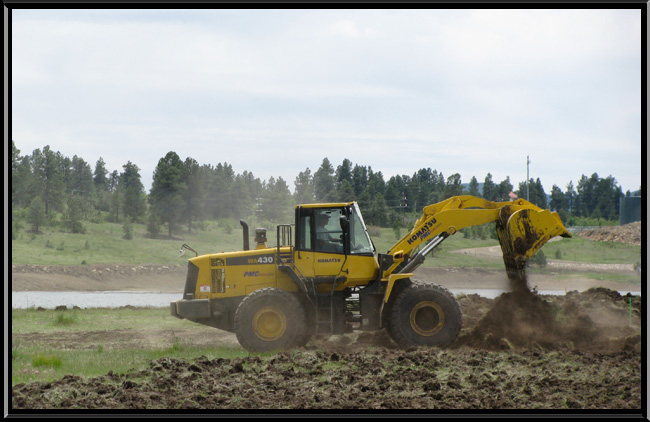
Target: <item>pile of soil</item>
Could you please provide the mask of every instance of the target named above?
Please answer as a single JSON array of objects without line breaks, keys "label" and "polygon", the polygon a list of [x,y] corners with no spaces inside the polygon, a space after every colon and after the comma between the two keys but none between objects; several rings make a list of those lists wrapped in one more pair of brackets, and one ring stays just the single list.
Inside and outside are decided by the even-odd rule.
[{"label": "pile of soil", "polygon": [[[520,288],[491,299],[472,294],[458,297],[464,316],[464,326],[458,339],[449,349],[427,348],[398,349],[384,331],[355,333],[314,339],[303,348],[271,355],[230,359],[202,357],[189,361],[167,357],[151,361],[148,369],[91,378],[68,376],[56,381],[19,384],[12,388],[12,409],[345,409],[574,409],[641,409],[641,298],[602,288],[570,292],[565,296],[545,296]],[[179,340],[197,344],[201,341],[236,341],[233,334],[197,325],[195,331],[174,334]],[[116,341],[110,347],[120,347],[120,337],[130,348],[139,337],[152,346],[152,331],[115,334],[102,332]],[[87,338],[96,346],[98,339],[92,336],[76,336],[59,340],[64,348],[85,348]],[[55,339],[24,335],[11,335],[23,344],[46,340],[51,347]]]},{"label": "pile of soil", "polygon": [[628,294],[624,296],[615,291],[599,288],[580,293],[573,291],[564,296],[544,297],[525,289],[515,290],[505,293],[498,297],[483,318],[478,321],[471,331],[461,335],[453,347],[467,346],[491,350],[515,349],[552,350],[564,349],[600,352],[614,352],[633,349],[640,353],[641,349],[639,327],[629,323],[641,316],[641,297]]},{"label": "pile of soil", "polygon": [[591,240],[613,242],[635,245],[641,245],[642,238],[641,233],[642,226],[640,221],[618,226],[605,226],[595,229],[584,230],[577,233],[578,237],[586,238]]}]

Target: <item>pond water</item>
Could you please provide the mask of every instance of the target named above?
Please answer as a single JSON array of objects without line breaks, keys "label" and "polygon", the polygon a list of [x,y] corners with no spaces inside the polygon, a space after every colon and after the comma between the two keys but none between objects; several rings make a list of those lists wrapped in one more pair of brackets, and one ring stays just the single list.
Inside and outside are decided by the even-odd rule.
[{"label": "pond water", "polygon": [[[41,307],[47,309],[52,309],[62,305],[71,308],[75,306],[82,308],[107,308],[127,306],[146,307],[168,307],[170,302],[182,299],[182,292],[174,293],[144,292],[111,291],[97,292],[80,292],[76,291],[60,292],[29,291],[31,292],[11,292],[12,308],[21,309]],[[505,290],[491,289],[450,289],[455,294],[477,294],[484,297],[493,299],[505,292]],[[565,295],[565,290],[538,290],[539,295]],[[641,292],[629,292],[640,297]],[[628,291],[620,291],[620,295],[626,295]]]},{"label": "pond water", "polygon": [[47,309],[53,309],[59,306],[63,305],[69,308],[76,306],[83,308],[107,308],[127,306],[146,307],[168,307],[170,302],[182,299],[182,292],[176,293],[144,292],[111,291],[91,292],[82,292],[76,291],[58,292],[29,291],[31,292],[11,292],[12,304],[12,308],[19,308],[23,309],[32,307],[36,308],[41,307]]}]

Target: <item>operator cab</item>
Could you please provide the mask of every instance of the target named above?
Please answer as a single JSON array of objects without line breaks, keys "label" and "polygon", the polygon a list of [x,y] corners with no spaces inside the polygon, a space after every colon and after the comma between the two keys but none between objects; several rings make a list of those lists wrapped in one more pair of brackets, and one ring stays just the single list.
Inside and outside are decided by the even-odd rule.
[{"label": "operator cab", "polygon": [[322,204],[304,205],[296,207],[296,251],[346,255],[375,256],[375,249],[371,240],[356,202],[341,204]]}]

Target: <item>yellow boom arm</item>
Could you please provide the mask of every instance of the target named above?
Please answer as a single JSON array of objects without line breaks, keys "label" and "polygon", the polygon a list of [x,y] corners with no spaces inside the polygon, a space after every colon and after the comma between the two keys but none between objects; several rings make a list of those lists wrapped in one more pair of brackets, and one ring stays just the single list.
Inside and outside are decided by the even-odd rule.
[{"label": "yellow boom arm", "polygon": [[[512,278],[523,278],[523,271],[526,261],[549,240],[556,236],[571,237],[557,213],[543,209],[523,199],[505,202],[494,202],[468,195],[452,197],[444,201],[424,207],[422,217],[416,221],[414,228],[391,248],[389,254],[393,256],[393,264],[383,272],[383,278],[388,278],[404,260],[410,258],[406,266],[400,269],[399,273],[409,273],[422,263],[426,255],[445,239],[463,228],[496,221],[497,236],[500,242],[508,275]],[[424,246],[417,255],[411,256],[412,252],[420,246]]]}]

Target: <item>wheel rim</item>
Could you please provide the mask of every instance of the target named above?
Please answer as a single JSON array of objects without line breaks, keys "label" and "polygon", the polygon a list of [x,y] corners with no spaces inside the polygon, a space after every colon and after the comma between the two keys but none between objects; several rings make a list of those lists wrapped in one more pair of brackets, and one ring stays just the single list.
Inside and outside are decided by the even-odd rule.
[{"label": "wheel rim", "polygon": [[442,309],[437,303],[429,301],[422,301],[412,308],[409,319],[411,327],[416,333],[422,336],[431,336],[436,334],[443,328],[445,319],[444,311]]},{"label": "wheel rim", "polygon": [[286,316],[280,311],[272,307],[264,307],[256,312],[253,318],[253,329],[257,337],[265,341],[273,341],[279,339],[285,332],[287,327]]}]

